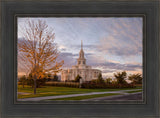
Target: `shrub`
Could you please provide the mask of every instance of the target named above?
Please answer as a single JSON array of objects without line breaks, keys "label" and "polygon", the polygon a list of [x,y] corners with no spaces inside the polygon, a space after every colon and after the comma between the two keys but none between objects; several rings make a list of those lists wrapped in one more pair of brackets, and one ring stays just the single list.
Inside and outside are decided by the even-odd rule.
[{"label": "shrub", "polygon": [[78,74],[75,78],[75,82],[79,82],[82,77]]},{"label": "shrub", "polygon": [[23,89],[25,84],[26,84],[26,76],[25,75],[21,77],[19,81],[19,84],[23,86]]},{"label": "shrub", "polygon": [[134,84],[127,84],[129,83],[125,84],[121,84],[115,83],[116,84],[108,83],[110,84],[106,83],[97,83],[92,82],[88,83],[82,83],[81,87],[84,88],[135,88]]},{"label": "shrub", "polygon": [[37,88],[41,88],[40,87],[45,85],[46,79],[47,78],[41,78],[43,79],[38,79],[36,80],[37,86]]},{"label": "shrub", "polygon": [[27,85],[33,86],[32,87],[33,89],[34,84],[34,80],[30,78],[27,78]]},{"label": "shrub", "polygon": [[78,83],[74,82],[45,82],[45,85],[48,86],[53,86],[62,87],[66,87],[79,88],[79,83],[77,82]]},{"label": "shrub", "polygon": [[[43,79],[38,79],[36,80],[36,84],[37,86],[35,87],[40,88],[42,86],[44,86],[46,81],[46,78],[41,78]],[[31,88],[33,88],[34,84],[34,80],[35,79],[29,78],[27,79],[26,80],[26,84],[33,87]]]},{"label": "shrub", "polygon": [[102,74],[99,74],[98,76],[97,83],[102,84],[104,83],[104,81],[102,77]]},{"label": "shrub", "polygon": [[53,77],[53,81],[58,81],[58,76],[55,74]]}]

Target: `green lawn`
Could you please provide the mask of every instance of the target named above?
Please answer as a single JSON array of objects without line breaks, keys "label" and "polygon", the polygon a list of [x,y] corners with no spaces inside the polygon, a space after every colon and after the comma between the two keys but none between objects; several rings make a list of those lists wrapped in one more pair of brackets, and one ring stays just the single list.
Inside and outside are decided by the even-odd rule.
[{"label": "green lawn", "polygon": [[23,87],[20,85],[18,85],[18,92],[23,92],[28,94],[18,94],[18,96],[19,100],[21,98],[27,98],[36,97],[51,96],[63,95],[74,94],[88,93],[91,92],[98,92],[113,91],[124,90],[128,90],[141,89],[139,88],[132,88],[116,89],[89,89],[77,88],[61,87],[45,86],[41,88],[37,88],[37,93],[35,96],[33,93],[33,88],[32,88],[29,86],[25,86],[25,88],[21,88]]},{"label": "green lawn", "polygon": [[122,95],[118,93],[106,93],[108,94],[104,94],[90,95],[80,96],[74,97],[62,98],[52,99],[46,101],[55,100],[80,100],[93,98],[102,97],[109,96],[118,95]]},{"label": "green lawn", "polygon": [[132,91],[128,91],[127,93],[131,93],[142,92],[142,90],[136,90]]}]

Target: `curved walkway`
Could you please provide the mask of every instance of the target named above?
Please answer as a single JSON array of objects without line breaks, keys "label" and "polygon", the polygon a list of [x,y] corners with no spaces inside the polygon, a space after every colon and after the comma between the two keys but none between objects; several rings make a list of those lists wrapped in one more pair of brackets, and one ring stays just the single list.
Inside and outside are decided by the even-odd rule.
[{"label": "curved walkway", "polygon": [[130,93],[123,95],[125,94],[121,95],[116,95],[110,96],[100,97],[88,99],[80,100],[83,101],[94,101],[107,100],[114,100],[118,101],[125,100],[142,100],[142,92],[138,92],[134,93]]},{"label": "curved walkway", "polygon": [[125,92],[131,91],[142,90],[140,89],[135,89],[133,90],[123,90],[115,91],[101,92],[94,92],[79,94],[74,94],[66,95],[52,96],[39,97],[31,98],[18,99],[18,101],[38,101],[52,99],[62,98],[75,97],[79,96],[92,95],[102,94],[111,93],[115,93],[126,94],[130,94]]}]

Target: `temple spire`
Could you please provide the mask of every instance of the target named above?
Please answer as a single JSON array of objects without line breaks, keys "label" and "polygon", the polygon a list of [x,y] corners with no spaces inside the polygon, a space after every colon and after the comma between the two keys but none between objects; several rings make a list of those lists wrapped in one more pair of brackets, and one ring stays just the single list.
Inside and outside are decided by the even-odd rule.
[{"label": "temple spire", "polygon": [[84,59],[84,55],[83,48],[83,43],[81,39],[81,49],[79,53],[79,58]]},{"label": "temple spire", "polygon": [[79,54],[79,58],[77,60],[78,63],[76,64],[81,65],[85,65],[86,63],[86,59],[84,57],[83,44],[82,39],[81,41],[81,48]]},{"label": "temple spire", "polygon": [[83,49],[83,43],[81,39],[81,49]]}]

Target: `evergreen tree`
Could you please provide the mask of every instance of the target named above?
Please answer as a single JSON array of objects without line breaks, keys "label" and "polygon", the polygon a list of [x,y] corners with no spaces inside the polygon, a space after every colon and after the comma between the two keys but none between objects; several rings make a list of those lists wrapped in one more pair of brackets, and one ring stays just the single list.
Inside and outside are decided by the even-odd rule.
[{"label": "evergreen tree", "polygon": [[99,74],[98,76],[97,83],[104,83],[104,81],[102,77],[102,74]]},{"label": "evergreen tree", "polygon": [[82,77],[78,74],[75,79],[75,82],[80,82],[80,80]]}]

